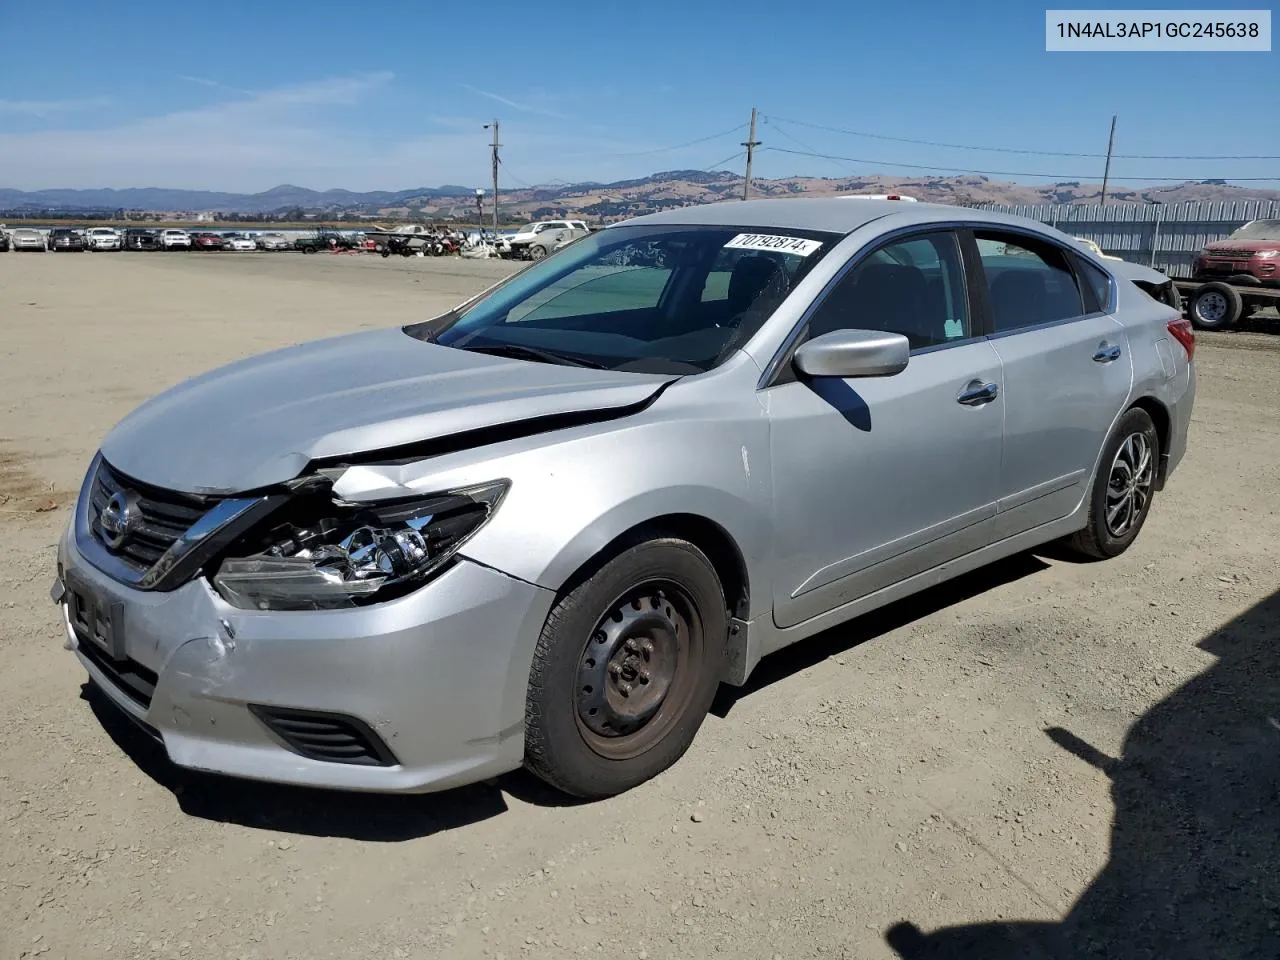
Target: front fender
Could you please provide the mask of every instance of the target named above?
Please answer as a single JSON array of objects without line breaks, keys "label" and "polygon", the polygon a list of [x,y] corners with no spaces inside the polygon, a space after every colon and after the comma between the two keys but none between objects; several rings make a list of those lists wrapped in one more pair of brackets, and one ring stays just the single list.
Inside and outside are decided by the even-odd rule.
[{"label": "front fender", "polygon": [[585,425],[402,465],[368,465],[350,468],[334,485],[335,494],[357,502],[429,493],[501,479],[510,480],[510,487],[494,517],[465,544],[461,552],[468,558],[533,584],[556,590],[611,541],[636,526],[672,514],[696,515],[717,524],[733,539],[746,564],[754,597],[769,597],[763,575],[771,549],[771,474],[768,461],[768,424],[761,406],[750,394],[738,403],[730,391],[707,403],[707,394],[681,399],[674,387],[646,410],[624,419]]}]

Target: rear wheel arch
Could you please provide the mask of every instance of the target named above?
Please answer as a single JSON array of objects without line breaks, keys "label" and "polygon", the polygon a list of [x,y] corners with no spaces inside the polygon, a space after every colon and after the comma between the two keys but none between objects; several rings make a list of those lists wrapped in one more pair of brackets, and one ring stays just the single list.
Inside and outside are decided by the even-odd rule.
[{"label": "rear wheel arch", "polygon": [[1166,480],[1172,427],[1170,414],[1167,407],[1159,400],[1151,396],[1143,396],[1134,401],[1130,407],[1143,409],[1151,418],[1156,428],[1160,454],[1155,485],[1156,490],[1162,489]]}]

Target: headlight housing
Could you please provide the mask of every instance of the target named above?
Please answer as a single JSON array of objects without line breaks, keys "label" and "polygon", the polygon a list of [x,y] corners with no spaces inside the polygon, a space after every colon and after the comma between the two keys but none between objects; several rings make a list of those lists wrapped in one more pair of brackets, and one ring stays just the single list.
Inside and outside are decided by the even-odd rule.
[{"label": "headlight housing", "polygon": [[339,609],[392,599],[417,588],[451,559],[461,545],[485,524],[497,507],[510,484],[504,480],[407,500],[359,505],[317,496],[301,497],[280,515],[273,515],[265,528],[241,540],[213,575],[212,584],[225,601],[242,609],[273,610],[310,610]]},{"label": "headlight housing", "polygon": [[1268,250],[1261,250],[1253,252],[1253,257],[1263,259],[1270,259],[1280,257],[1280,250],[1272,249]]}]

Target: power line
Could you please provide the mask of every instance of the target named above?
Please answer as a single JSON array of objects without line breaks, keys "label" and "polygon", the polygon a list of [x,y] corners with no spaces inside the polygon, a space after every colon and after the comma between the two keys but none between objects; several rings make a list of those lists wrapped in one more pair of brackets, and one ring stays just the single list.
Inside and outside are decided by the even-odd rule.
[{"label": "power line", "polygon": [[[992,170],[926,165],[834,155],[811,151],[803,151],[778,147],[765,147],[761,149],[783,153],[874,166],[954,173],[964,173],[991,176],[1028,177],[1064,181],[1088,181],[1097,174],[1052,174],[1018,171]],[[1114,181],[1129,182],[1153,181],[1178,183],[1190,182],[1191,178],[1178,177],[1140,176],[1136,177],[1110,177]],[[1214,177],[1218,179],[1236,182],[1276,182],[1280,177]]]},{"label": "power line", "polygon": [[[1052,151],[1018,148],[968,145],[887,135],[818,124],[794,119],[770,116],[767,120],[781,120],[787,123],[835,133],[899,143],[986,152],[1059,157],[1104,159],[1107,154],[1099,153]],[[1260,155],[1143,155],[1113,154],[1113,159],[1169,160],[1280,160],[1280,156]]]},{"label": "power line", "polygon": [[[767,117],[765,122],[769,122],[771,129],[802,148],[812,153],[819,153],[816,149],[809,144],[792,135],[774,121],[769,121]],[[842,161],[832,161],[838,163],[842,166],[849,166]]]},{"label": "power line", "polygon": [[709,172],[718,167],[722,167],[727,164],[731,163],[745,156],[746,151],[738,151],[738,152],[724,159],[701,169],[705,172]]},{"label": "power line", "polygon": [[672,146],[657,148],[649,150],[608,154],[595,154],[595,156],[608,158],[645,156],[678,150],[732,134],[736,133],[746,127],[747,123],[740,123],[730,129]]}]

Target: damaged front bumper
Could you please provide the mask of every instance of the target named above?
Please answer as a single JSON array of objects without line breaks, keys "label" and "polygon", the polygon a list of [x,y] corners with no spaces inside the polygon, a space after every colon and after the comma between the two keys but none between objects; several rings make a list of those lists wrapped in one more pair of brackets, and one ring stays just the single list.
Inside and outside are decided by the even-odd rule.
[{"label": "damaged front bumper", "polygon": [[535,642],[554,597],[552,592],[462,558],[422,588],[397,600],[351,609],[297,612],[258,612],[230,607],[199,577],[170,592],[135,590],[105,575],[83,559],[70,530],[59,545],[59,578],[51,593],[66,622],[69,643],[92,680],[115,705],[156,734],[172,761],[183,767],[255,779],[319,787],[386,792],[425,792],[468,783],[519,767],[523,758],[523,719],[529,669]]}]

